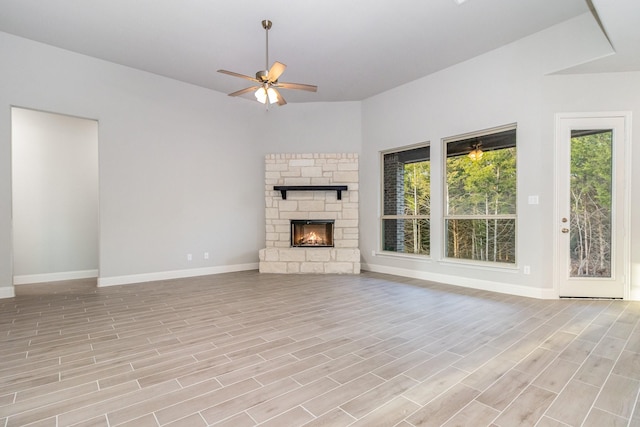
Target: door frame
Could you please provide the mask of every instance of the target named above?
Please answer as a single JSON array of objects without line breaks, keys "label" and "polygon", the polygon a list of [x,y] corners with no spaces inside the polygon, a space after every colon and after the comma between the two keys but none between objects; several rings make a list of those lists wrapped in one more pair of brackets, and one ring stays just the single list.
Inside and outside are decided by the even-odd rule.
[{"label": "door frame", "polygon": [[[100,205],[101,201],[100,190],[100,123],[98,119],[53,111],[39,109],[11,104],[10,108],[11,140],[11,188],[11,203],[12,225],[11,248],[12,259],[11,264],[11,283],[15,292],[15,287],[25,284],[44,283],[67,280],[100,278],[100,256],[101,228]],[[91,163],[95,168],[96,187],[95,191],[97,215],[95,224],[97,233],[95,237],[97,246],[93,247],[96,251],[96,269],[74,270],[70,271],[37,273],[32,274],[16,275],[16,223],[15,219],[17,214],[15,205],[16,189],[14,181],[15,166],[14,147],[17,141],[14,132],[14,114],[16,110],[22,110],[37,115],[36,123],[31,125],[39,129],[42,128],[42,116],[52,116],[62,118],[68,118],[80,121],[95,123],[95,147],[96,153],[95,164]],[[47,163],[52,164],[50,159],[46,159]],[[93,138],[89,142],[94,143]]]},{"label": "door frame", "polygon": [[623,139],[623,156],[622,163],[623,167],[622,202],[618,208],[623,210],[621,227],[618,231],[617,238],[621,240],[622,253],[617,255],[622,257],[622,267],[620,273],[623,284],[623,299],[627,300],[631,298],[630,261],[630,230],[631,166],[631,112],[627,111],[610,112],[564,113],[556,113],[555,118],[554,165],[554,199],[553,222],[553,276],[554,290],[557,296],[560,297],[560,276],[566,273],[566,267],[559,264],[559,254],[564,248],[559,219],[563,212],[564,206],[559,199],[560,193],[560,172],[561,168],[559,151],[562,143],[562,120],[591,119],[603,119],[622,118],[624,122]]}]

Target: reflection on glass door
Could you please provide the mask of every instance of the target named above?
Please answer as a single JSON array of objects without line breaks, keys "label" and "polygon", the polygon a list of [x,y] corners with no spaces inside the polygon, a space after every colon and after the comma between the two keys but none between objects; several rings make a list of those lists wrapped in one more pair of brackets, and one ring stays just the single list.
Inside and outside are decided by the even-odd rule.
[{"label": "reflection on glass door", "polygon": [[570,169],[570,277],[611,277],[611,249],[612,237],[611,232],[612,214],[612,145],[613,130],[571,130]]}]

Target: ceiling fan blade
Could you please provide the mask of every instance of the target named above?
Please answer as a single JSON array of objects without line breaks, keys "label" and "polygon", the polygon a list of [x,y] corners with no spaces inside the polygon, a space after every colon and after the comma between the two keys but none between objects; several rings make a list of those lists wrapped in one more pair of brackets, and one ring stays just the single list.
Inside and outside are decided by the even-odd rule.
[{"label": "ceiling fan blade", "polygon": [[253,86],[255,87],[250,87],[243,89],[237,91],[232,93],[228,94],[228,96],[239,96],[244,94],[247,93],[255,91],[258,87]]},{"label": "ceiling fan blade", "polygon": [[316,92],[317,90],[317,86],[313,85],[306,84],[292,83],[280,82],[276,84],[277,87],[287,89],[292,89],[303,90],[312,92]]},{"label": "ceiling fan blade", "polygon": [[238,77],[255,82],[260,82],[256,78],[226,70],[221,69],[216,71],[218,71],[218,72],[236,77]]},{"label": "ceiling fan blade", "polygon": [[275,82],[285,70],[286,69],[286,65],[276,61],[271,67],[268,73],[268,81],[273,82]]},{"label": "ceiling fan blade", "polygon": [[279,106],[281,106],[287,104],[287,103],[279,91],[272,86],[272,89],[276,92],[277,96],[277,102]]}]

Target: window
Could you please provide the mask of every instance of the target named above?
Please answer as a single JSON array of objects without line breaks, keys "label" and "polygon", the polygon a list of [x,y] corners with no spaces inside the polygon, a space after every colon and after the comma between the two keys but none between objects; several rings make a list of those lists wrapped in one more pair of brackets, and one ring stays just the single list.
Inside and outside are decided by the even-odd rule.
[{"label": "window", "polygon": [[445,230],[446,236],[445,257],[459,259],[515,264],[516,218],[516,127],[510,126],[456,139],[445,140],[446,161],[445,202]]},{"label": "window", "polygon": [[382,250],[409,254],[430,255],[430,146],[425,146],[386,153],[382,155],[383,171],[383,205],[382,228]]}]

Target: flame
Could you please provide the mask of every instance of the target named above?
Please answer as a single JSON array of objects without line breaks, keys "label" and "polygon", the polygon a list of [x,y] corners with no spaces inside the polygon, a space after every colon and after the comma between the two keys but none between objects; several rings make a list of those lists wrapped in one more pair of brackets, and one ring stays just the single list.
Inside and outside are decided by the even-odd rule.
[{"label": "flame", "polygon": [[310,232],[307,237],[307,242],[311,244],[316,244],[319,239],[318,235],[314,232]]}]

